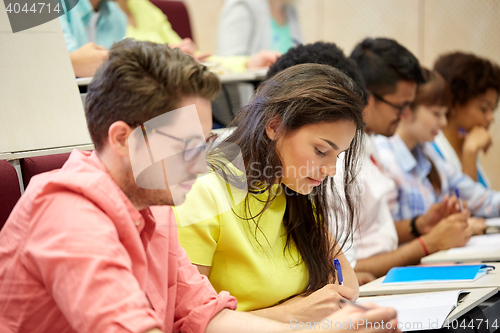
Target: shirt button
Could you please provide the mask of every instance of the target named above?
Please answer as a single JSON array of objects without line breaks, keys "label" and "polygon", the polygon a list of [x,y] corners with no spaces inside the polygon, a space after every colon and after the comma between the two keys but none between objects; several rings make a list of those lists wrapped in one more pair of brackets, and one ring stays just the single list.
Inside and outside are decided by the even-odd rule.
[{"label": "shirt button", "polygon": [[136,226],[139,226],[141,222],[140,220],[137,220],[135,223]]}]

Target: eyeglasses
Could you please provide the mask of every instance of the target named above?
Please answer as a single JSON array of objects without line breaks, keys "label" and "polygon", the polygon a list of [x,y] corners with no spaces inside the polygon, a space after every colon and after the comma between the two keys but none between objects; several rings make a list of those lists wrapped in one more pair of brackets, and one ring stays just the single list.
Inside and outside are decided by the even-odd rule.
[{"label": "eyeglasses", "polygon": [[400,115],[404,110],[406,108],[412,103],[408,102],[407,102],[402,105],[397,105],[392,103],[388,101],[382,97],[374,93],[372,93],[373,97],[385,103],[398,110],[398,115]]},{"label": "eyeglasses", "polygon": [[[153,133],[157,133],[180,142],[184,143],[183,154],[183,160],[186,162],[190,162],[194,160],[202,151],[208,152],[213,143],[217,137],[217,134],[211,133],[207,139],[205,140],[199,137],[194,137],[186,139],[182,139],[163,132],[156,129],[152,129],[151,132]],[[143,133],[145,133],[145,128],[142,124]]]}]

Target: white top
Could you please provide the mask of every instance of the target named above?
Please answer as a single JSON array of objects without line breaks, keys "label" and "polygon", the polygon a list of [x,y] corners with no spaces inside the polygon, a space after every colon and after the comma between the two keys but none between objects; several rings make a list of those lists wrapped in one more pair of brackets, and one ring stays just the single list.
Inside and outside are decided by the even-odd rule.
[{"label": "white top", "polygon": [[[268,0],[226,0],[221,10],[219,17],[217,40],[217,50],[216,54],[222,56],[230,56],[241,55],[250,56],[262,50],[268,50],[271,43],[271,15]],[[285,10],[286,19],[290,27],[290,31],[293,39],[298,42],[302,43],[303,39],[301,33],[297,14],[294,6],[286,5]]]},{"label": "white top", "polygon": [[[448,163],[452,165],[457,169],[462,170],[462,165],[460,160],[454,149],[442,131],[439,132],[434,141],[433,144],[434,147],[438,152],[445,160]],[[476,165],[478,174],[481,176],[483,181],[487,188],[491,188],[491,184],[484,171],[482,167],[478,156]]]},{"label": "white top", "polygon": [[[365,150],[362,154],[361,159],[361,170],[358,176],[357,181],[360,187],[360,198],[362,206],[357,228],[354,235],[354,241],[356,245],[357,257],[358,260],[370,257],[377,254],[396,250],[399,242],[396,229],[392,217],[388,202],[397,198],[396,187],[393,181],[382,173],[378,166],[383,166],[378,161],[379,159],[377,151],[371,136],[364,134]],[[372,157],[376,163],[372,162]]]}]

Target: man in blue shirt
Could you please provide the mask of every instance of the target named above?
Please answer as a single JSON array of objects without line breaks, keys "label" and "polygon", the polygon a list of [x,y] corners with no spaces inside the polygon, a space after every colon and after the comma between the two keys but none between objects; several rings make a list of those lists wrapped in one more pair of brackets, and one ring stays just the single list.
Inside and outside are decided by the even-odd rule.
[{"label": "man in blue shirt", "polygon": [[127,22],[127,18],[125,14],[114,1],[102,0],[80,0],[68,13],[59,17],[75,74],[78,77],[83,77],[92,76],[100,65],[108,58],[108,50],[114,43],[119,41],[125,37]]}]

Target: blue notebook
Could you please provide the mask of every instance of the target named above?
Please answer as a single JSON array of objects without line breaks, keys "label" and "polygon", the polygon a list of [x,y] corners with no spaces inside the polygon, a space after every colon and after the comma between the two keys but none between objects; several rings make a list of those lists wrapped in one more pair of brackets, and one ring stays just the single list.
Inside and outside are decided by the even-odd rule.
[{"label": "blue notebook", "polygon": [[489,269],[494,268],[494,267],[481,264],[476,265],[465,265],[443,266],[424,266],[398,267],[392,268],[388,273],[382,283],[382,285],[392,284],[390,285],[400,284],[423,283],[459,282],[471,282],[476,280],[487,273]]}]

